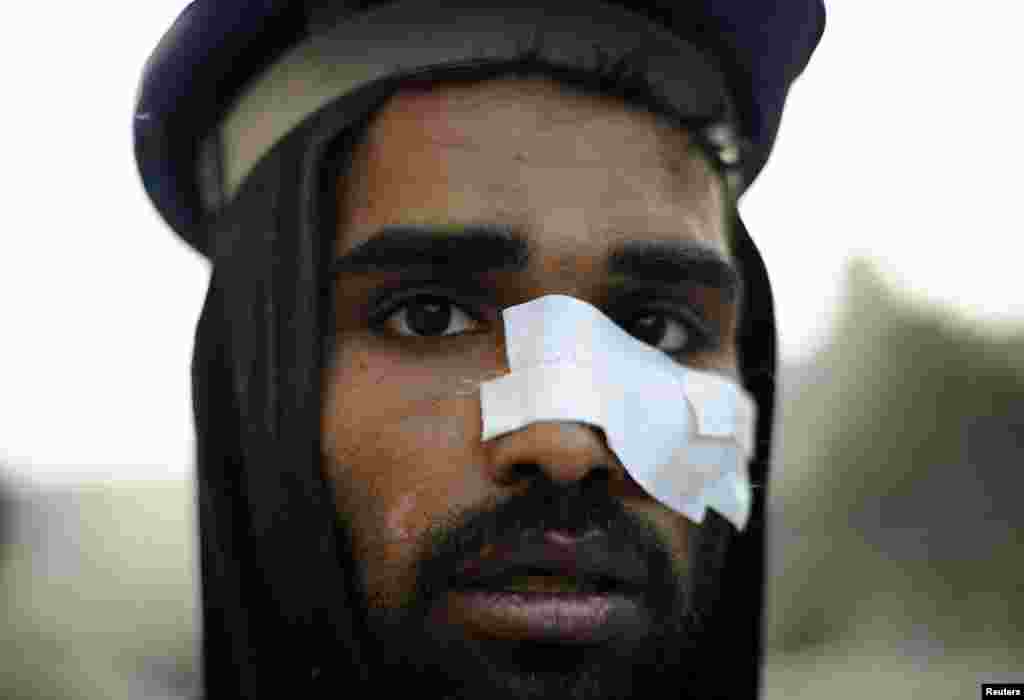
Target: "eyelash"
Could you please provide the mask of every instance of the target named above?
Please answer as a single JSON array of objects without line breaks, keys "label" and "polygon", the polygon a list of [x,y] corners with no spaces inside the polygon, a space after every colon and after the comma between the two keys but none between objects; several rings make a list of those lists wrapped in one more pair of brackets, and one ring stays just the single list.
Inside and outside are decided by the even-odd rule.
[{"label": "eyelash", "polygon": [[378,295],[378,300],[371,305],[374,310],[370,313],[369,322],[370,329],[379,333],[386,333],[385,324],[395,313],[412,302],[427,298],[441,301],[461,310],[474,321],[481,323],[487,321],[486,317],[476,305],[468,303],[461,298],[462,295],[453,295],[451,291],[428,287],[419,287],[389,294],[387,290]]},{"label": "eyelash", "polygon": [[[646,315],[658,315],[681,324],[689,337],[686,346],[679,350],[665,353],[673,357],[684,357],[716,348],[719,339],[697,312],[688,309],[666,308],[665,303],[629,304],[635,307],[628,313],[616,313],[612,315],[620,326]],[[429,288],[420,288],[402,292],[383,303],[371,314],[369,325],[372,331],[379,335],[389,335],[400,338],[432,339],[461,337],[473,332],[467,332],[436,336],[398,335],[389,332],[386,327],[389,320],[399,311],[416,301],[429,299],[447,304],[464,313],[476,323],[487,323],[487,318],[478,308],[454,298],[450,292]],[[624,305],[616,304],[616,311],[625,311]]]},{"label": "eyelash", "polygon": [[694,310],[677,308],[674,304],[670,307],[662,303],[653,303],[645,305],[638,305],[635,311],[620,317],[630,322],[647,315],[658,315],[677,322],[685,328],[688,335],[688,341],[682,349],[665,353],[673,357],[685,357],[717,348],[718,344],[718,337],[709,327],[708,323]]}]

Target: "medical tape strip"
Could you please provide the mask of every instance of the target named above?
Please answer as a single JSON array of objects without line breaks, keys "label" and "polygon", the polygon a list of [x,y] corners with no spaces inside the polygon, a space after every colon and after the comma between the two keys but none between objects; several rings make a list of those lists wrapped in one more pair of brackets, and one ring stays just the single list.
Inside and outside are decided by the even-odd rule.
[{"label": "medical tape strip", "polygon": [[703,521],[707,508],[713,508],[741,530],[746,526],[753,500],[747,465],[752,453],[756,407],[747,393],[736,383],[720,375],[684,367],[664,353],[631,336],[593,306],[572,297],[551,294],[503,311],[510,373],[480,384],[484,442],[540,421],[574,421],[602,428],[609,446],[635,481],[660,502],[698,523]]}]

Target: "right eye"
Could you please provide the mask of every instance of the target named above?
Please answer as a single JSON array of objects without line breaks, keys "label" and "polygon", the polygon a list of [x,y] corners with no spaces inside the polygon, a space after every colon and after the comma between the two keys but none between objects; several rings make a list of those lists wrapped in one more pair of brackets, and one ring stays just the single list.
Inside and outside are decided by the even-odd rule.
[{"label": "right eye", "polygon": [[397,305],[384,319],[380,325],[396,335],[403,337],[437,337],[457,335],[475,330],[480,324],[459,307],[444,297],[429,295],[418,295],[409,298]]}]

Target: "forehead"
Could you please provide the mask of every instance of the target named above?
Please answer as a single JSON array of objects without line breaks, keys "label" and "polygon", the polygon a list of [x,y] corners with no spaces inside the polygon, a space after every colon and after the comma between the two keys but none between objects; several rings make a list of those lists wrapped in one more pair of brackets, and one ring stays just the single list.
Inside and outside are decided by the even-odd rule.
[{"label": "forehead", "polygon": [[405,89],[395,94],[375,116],[354,154],[351,170],[338,187],[341,219],[337,252],[348,251],[388,224],[504,224],[523,232],[540,254],[566,252],[598,255],[624,240],[690,240],[727,254],[723,228],[723,201],[718,179],[685,131],[646,111],[628,106],[618,98],[584,94],[544,78],[508,78],[475,83],[451,83]]}]

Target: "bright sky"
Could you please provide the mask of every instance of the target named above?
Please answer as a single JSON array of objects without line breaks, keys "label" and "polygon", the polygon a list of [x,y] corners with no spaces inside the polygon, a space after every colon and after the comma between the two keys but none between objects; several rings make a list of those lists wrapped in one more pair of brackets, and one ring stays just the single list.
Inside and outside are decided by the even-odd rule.
[{"label": "bright sky", "polygon": [[[185,2],[181,0],[148,0],[102,9],[87,3],[62,3],[58,13],[47,3],[7,4],[1,12],[0,70],[5,84],[3,190],[7,193],[0,244],[0,459],[19,474],[46,481],[88,477],[164,478],[186,474],[193,464],[189,366],[193,334],[209,274],[204,262],[175,239],[146,200],[134,168],[131,140],[133,98],[143,62]],[[1018,126],[1024,118],[1020,93],[1020,12],[1014,3],[986,0],[968,3],[830,1],[826,35],[802,80],[793,88],[773,158],[741,207],[744,217],[767,262],[775,288],[785,358],[807,357],[822,340],[840,293],[844,263],[855,253],[877,259],[892,278],[924,298],[955,306],[968,316],[990,320],[1024,319],[1024,286],[1019,279],[1024,240],[1016,215],[1019,165],[1024,159]]]}]

